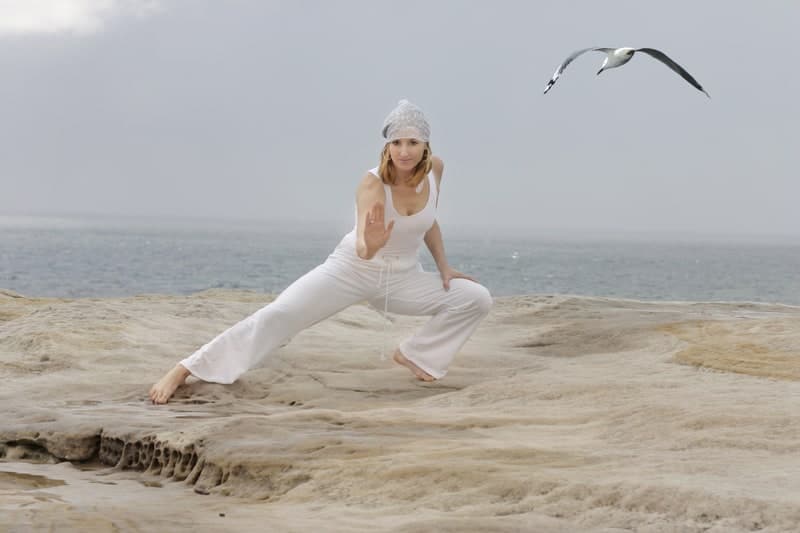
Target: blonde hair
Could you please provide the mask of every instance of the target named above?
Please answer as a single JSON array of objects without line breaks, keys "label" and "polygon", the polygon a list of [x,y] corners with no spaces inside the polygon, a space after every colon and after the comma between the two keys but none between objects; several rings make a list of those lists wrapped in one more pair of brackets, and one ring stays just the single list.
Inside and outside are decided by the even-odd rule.
[{"label": "blonde hair", "polygon": [[[390,143],[386,143],[381,153],[381,157],[378,172],[384,184],[396,185],[397,176],[394,164],[390,158],[390,154],[389,149]],[[410,186],[415,187],[420,183],[431,170],[432,166],[432,151],[429,142],[425,142],[425,149],[422,160],[416,166],[411,177],[407,182]]]}]

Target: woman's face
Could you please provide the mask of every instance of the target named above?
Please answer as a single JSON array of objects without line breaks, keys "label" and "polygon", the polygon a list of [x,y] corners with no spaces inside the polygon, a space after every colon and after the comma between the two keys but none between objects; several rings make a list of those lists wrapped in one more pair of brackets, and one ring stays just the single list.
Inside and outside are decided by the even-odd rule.
[{"label": "woman's face", "polygon": [[397,169],[403,171],[412,171],[422,159],[425,151],[425,143],[413,138],[395,139],[389,143],[389,151],[392,161]]}]

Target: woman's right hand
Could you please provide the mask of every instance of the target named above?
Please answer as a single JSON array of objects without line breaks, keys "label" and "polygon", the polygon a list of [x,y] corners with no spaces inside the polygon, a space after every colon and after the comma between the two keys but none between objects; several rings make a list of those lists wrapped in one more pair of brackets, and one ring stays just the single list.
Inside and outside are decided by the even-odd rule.
[{"label": "woman's right hand", "polygon": [[394,220],[390,221],[388,225],[385,225],[384,205],[377,201],[367,213],[364,228],[364,240],[367,250],[368,257],[371,257],[386,244],[391,234],[394,224]]}]

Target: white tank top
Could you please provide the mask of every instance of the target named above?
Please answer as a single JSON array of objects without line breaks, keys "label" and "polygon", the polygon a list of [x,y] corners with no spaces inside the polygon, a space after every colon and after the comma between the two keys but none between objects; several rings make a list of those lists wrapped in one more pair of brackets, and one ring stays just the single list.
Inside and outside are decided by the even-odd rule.
[{"label": "white tank top", "polygon": [[[370,260],[361,259],[356,252],[358,213],[356,205],[355,223],[354,229],[344,237],[337,247],[334,253],[344,253],[359,260],[365,264],[372,265],[379,269],[383,267],[387,261],[391,261],[393,270],[403,270],[416,267],[419,261],[418,256],[425,234],[433,225],[436,219],[436,206],[438,198],[438,191],[432,170],[427,176],[429,187],[427,202],[419,212],[411,215],[401,215],[395,209],[390,185],[384,183],[385,197],[385,223],[395,220],[392,232],[385,246]],[[381,180],[377,167],[369,171],[376,179]]]}]

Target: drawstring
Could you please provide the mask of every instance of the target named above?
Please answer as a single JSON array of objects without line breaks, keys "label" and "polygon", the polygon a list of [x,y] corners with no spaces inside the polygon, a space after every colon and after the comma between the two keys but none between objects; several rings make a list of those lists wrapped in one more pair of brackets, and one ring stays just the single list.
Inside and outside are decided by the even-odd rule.
[{"label": "drawstring", "polygon": [[391,276],[393,269],[392,257],[384,256],[384,264],[381,268],[379,275],[378,285],[379,289],[383,281],[384,268],[386,270],[385,289],[385,298],[383,315],[384,319],[383,328],[381,348],[381,360],[386,360],[386,355],[387,323],[389,322],[388,315],[389,293]]}]

